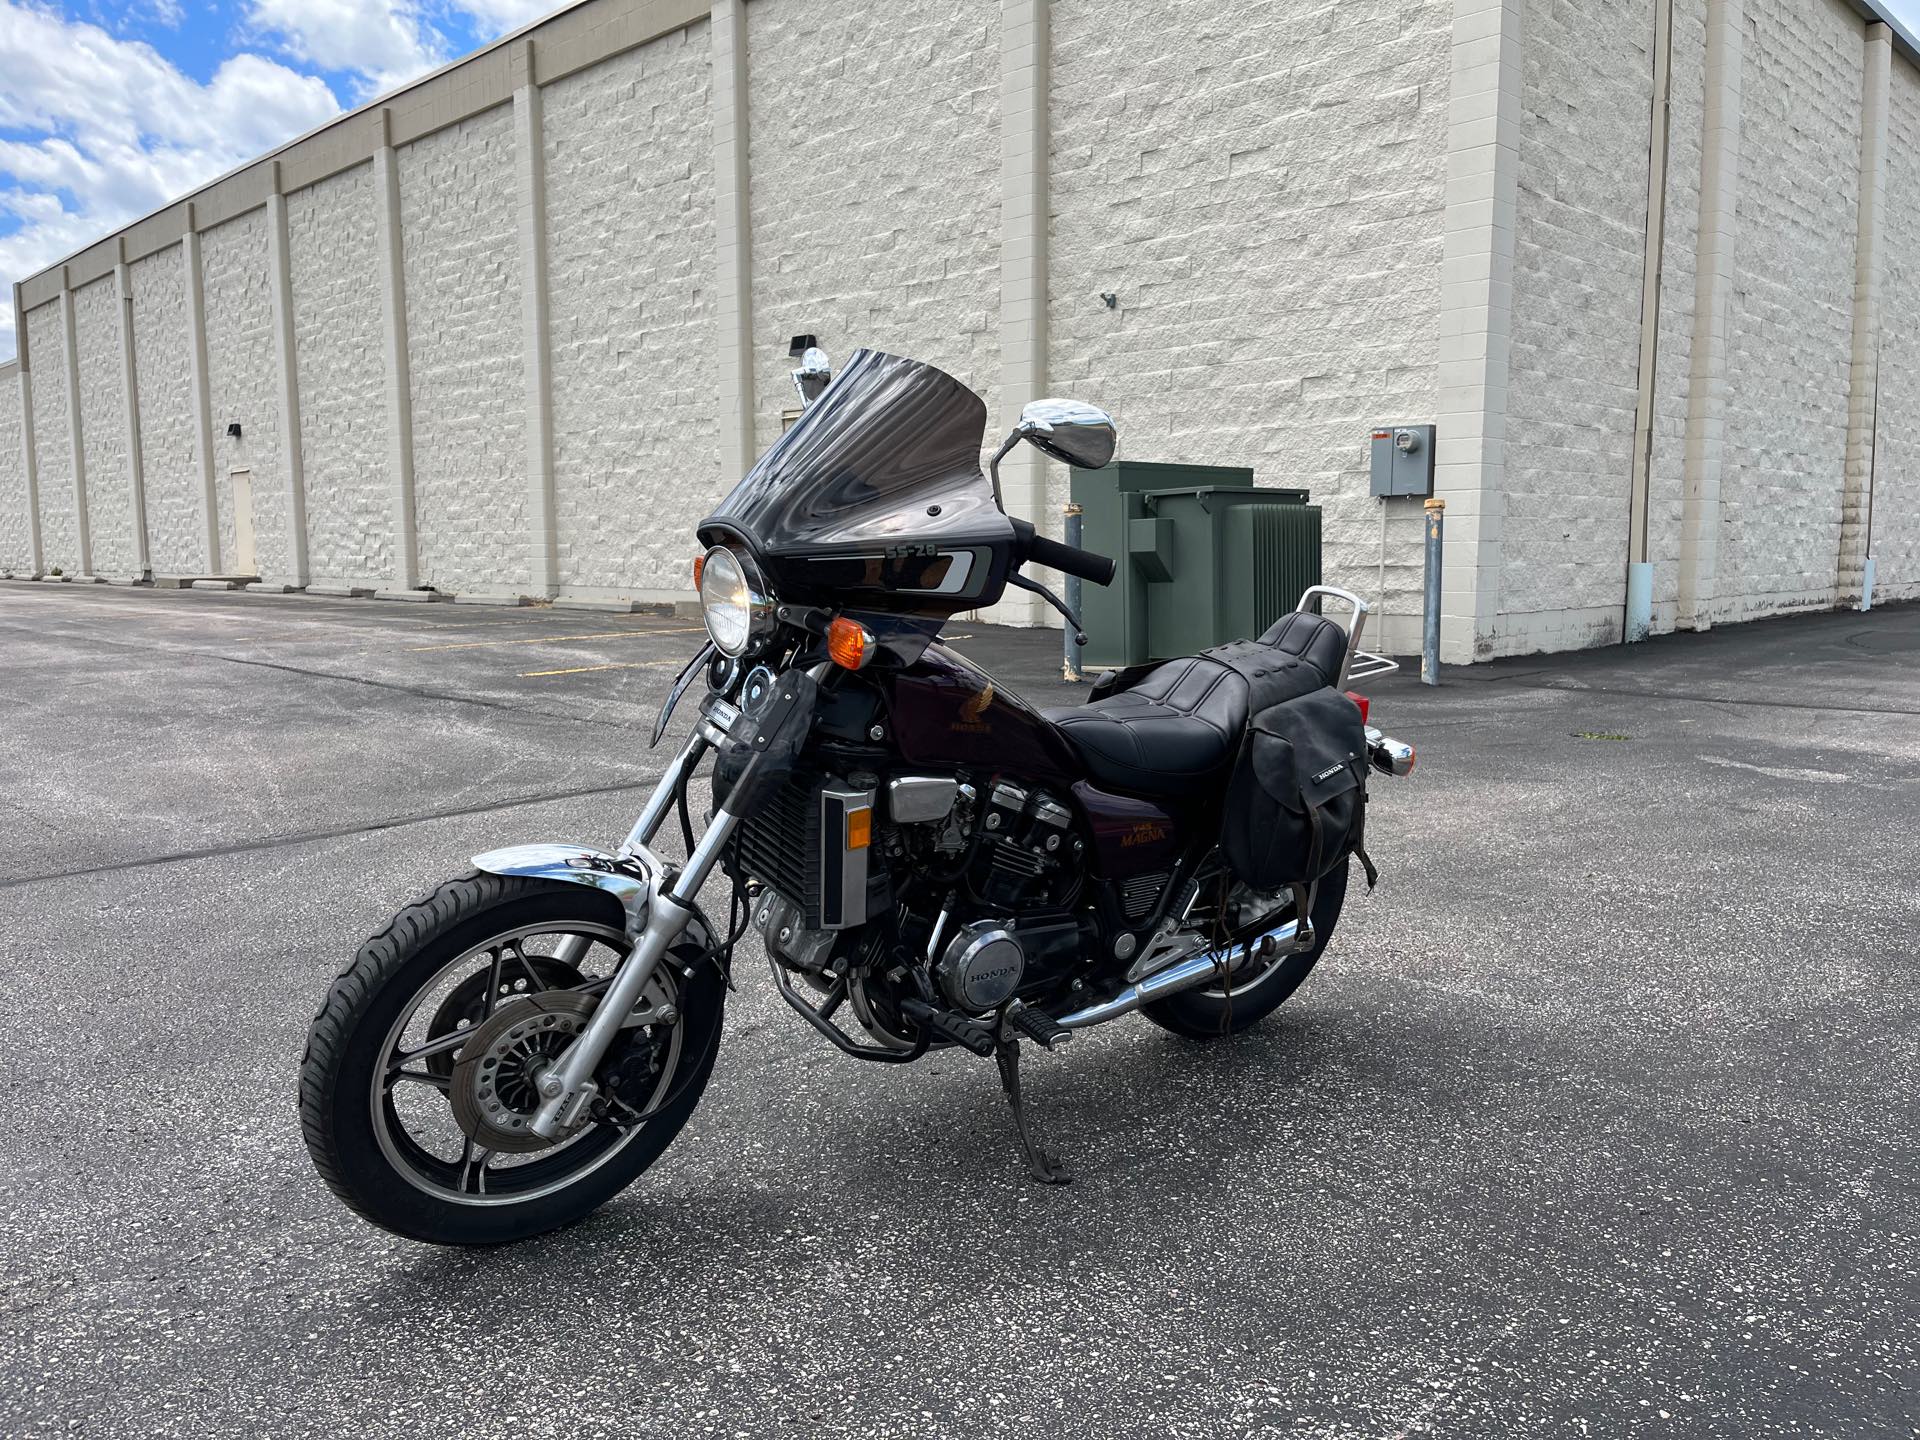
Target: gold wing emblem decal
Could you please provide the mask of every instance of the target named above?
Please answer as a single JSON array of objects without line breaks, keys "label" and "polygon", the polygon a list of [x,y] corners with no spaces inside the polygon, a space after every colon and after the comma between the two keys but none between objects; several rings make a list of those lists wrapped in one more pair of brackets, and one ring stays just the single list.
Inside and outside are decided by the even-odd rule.
[{"label": "gold wing emblem decal", "polygon": [[993,684],[989,679],[982,690],[962,703],[959,714],[963,724],[978,724],[993,701],[995,692]]}]

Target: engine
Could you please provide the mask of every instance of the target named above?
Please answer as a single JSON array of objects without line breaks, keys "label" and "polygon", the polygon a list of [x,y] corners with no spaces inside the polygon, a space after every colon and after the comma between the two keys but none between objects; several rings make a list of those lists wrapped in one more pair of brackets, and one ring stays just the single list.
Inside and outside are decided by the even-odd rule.
[{"label": "engine", "polygon": [[771,954],[824,990],[844,974],[861,1018],[898,1012],[898,1004],[917,992],[935,1005],[973,1016],[987,1016],[1026,988],[1069,971],[1083,950],[1082,923],[1069,910],[1079,891],[1084,847],[1067,804],[1043,791],[1001,780],[983,798],[974,786],[950,776],[897,776],[884,786],[885,822],[875,827],[873,863],[905,901],[896,909],[871,913],[874,923],[857,930],[822,925],[800,897],[787,897],[776,881],[761,898],[754,917]]},{"label": "engine", "polygon": [[976,898],[987,907],[1021,909],[1038,904],[1065,904],[1078,887],[1079,863],[1085,844],[1073,834],[1071,811],[1057,799],[1004,780],[993,786],[980,825],[980,857],[970,874]]}]

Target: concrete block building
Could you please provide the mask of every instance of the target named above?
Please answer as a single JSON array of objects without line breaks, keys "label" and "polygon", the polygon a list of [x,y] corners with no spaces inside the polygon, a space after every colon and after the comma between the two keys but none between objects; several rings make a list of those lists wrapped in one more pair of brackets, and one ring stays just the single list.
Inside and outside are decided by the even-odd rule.
[{"label": "concrete block building", "polygon": [[[1381,597],[1390,648],[1417,644],[1423,501],[1369,496],[1368,439],[1380,423],[1435,423],[1436,493],[1448,503],[1443,654],[1455,661],[1614,642],[1642,624],[1661,632],[1920,594],[1920,75],[1912,43],[1863,0],[911,0],[848,6],[793,0],[586,0],[335,121],[12,287],[20,354],[0,371],[0,573],[69,579],[252,575],[273,588],[635,603],[688,597],[693,525],[775,435],[793,404],[786,340],[810,332],[838,357],[863,344],[931,360],[987,397],[997,437],[1028,398],[1063,392],[1112,409],[1129,458],[1253,466],[1258,483],[1309,488],[1325,510],[1327,578]],[[1028,453],[1008,465],[1009,507],[1057,534],[1066,474]],[[1023,595],[997,618],[1047,623]]]}]

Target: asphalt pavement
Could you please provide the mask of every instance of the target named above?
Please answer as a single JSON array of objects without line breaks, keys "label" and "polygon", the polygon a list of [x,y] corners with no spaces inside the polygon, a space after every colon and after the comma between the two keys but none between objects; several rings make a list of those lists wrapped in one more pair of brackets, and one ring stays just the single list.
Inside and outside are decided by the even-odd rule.
[{"label": "asphalt pavement", "polygon": [[[1129,1018],[1027,1067],[1033,1113],[1078,1180],[1055,1190],[1026,1181],[991,1065],[964,1055],[875,1069],[832,1052],[780,1005],[749,942],[716,1079],[688,1129],[655,1169],[585,1224],[508,1250],[454,1253],[391,1238],[346,1213],[311,1171],[296,1124],[295,1077],[307,1023],[331,976],[390,912],[492,846],[539,839],[618,840],[663,762],[645,735],[698,622],[662,617],[0,582],[0,1433],[12,1436],[1469,1436],[1871,1437],[1920,1435],[1920,986],[1920,607],[1813,616],[1452,673],[1433,691],[1400,676],[1374,686],[1375,722],[1419,746],[1416,775],[1377,787],[1368,833],[1382,885],[1353,897],[1326,959],[1291,1003],[1247,1036],[1199,1047]],[[1057,633],[952,629],[1003,680],[1061,703]]]}]

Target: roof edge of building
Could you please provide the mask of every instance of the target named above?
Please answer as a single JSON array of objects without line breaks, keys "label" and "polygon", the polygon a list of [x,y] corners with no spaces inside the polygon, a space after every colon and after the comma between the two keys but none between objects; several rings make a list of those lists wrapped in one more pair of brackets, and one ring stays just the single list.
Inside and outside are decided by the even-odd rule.
[{"label": "roof edge of building", "polygon": [[707,19],[711,0],[575,0],[570,4],[391,91],[343,113],[101,237],[18,281],[19,308],[22,313],[111,274],[117,264],[141,259],[177,243],[189,227],[202,232],[264,206],[269,195],[303,188],[371,159],[380,146],[404,144],[511,101],[514,90],[529,82],[544,85]]},{"label": "roof edge of building", "polygon": [[[20,313],[111,274],[117,264],[135,261],[172,246],[190,229],[204,231],[264,206],[269,195],[303,188],[370,159],[381,146],[404,144],[511,101],[514,90],[528,81],[542,86],[708,18],[712,0],[577,0],[433,71],[342,114],[71,253],[16,282]],[[1887,24],[1898,52],[1920,68],[1920,41],[1877,0],[1847,0],[1865,22]]]}]

